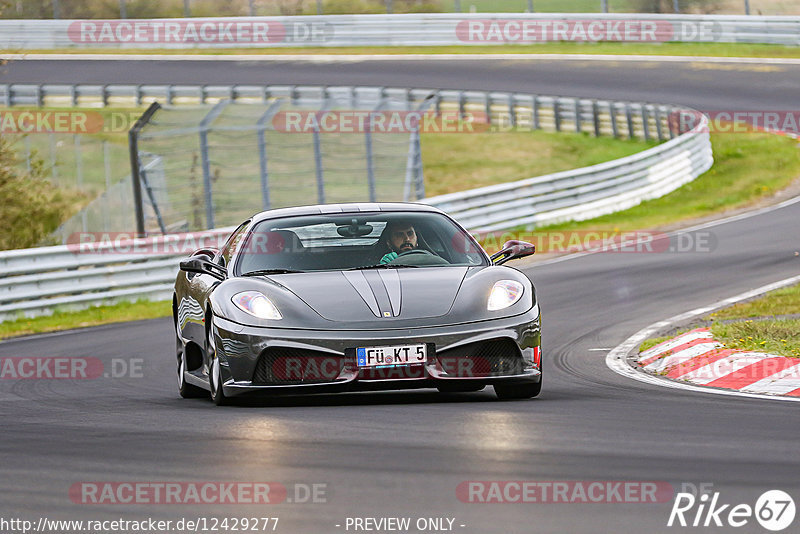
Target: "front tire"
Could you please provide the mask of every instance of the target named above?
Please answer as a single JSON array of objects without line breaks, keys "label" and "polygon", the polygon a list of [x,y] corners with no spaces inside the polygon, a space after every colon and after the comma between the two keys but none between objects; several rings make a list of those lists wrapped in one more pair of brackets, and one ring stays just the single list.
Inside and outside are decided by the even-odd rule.
[{"label": "front tire", "polygon": [[230,398],[226,397],[224,393],[222,383],[221,368],[218,355],[217,356],[213,334],[213,317],[210,313],[207,322],[207,335],[206,346],[207,354],[211,362],[209,374],[209,383],[211,398],[215,405],[221,406],[230,404]]},{"label": "front tire", "polygon": [[186,365],[186,360],[185,347],[180,338],[179,328],[176,323],[176,346],[177,368],[177,373],[179,393],[182,398],[200,398],[205,397],[209,394],[205,390],[197,386],[187,383],[185,379]]}]

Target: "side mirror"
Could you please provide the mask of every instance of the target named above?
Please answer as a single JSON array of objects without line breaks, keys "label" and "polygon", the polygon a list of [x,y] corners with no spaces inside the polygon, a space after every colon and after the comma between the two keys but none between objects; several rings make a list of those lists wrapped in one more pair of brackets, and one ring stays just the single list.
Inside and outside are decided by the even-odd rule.
[{"label": "side mirror", "polygon": [[535,245],[527,242],[515,240],[511,240],[504,243],[503,248],[498,252],[491,256],[492,262],[496,265],[500,265],[512,259],[516,259],[529,256],[535,253]]},{"label": "side mirror", "polygon": [[206,274],[223,281],[227,276],[226,270],[222,267],[202,257],[191,257],[180,262],[180,271],[202,274]]}]

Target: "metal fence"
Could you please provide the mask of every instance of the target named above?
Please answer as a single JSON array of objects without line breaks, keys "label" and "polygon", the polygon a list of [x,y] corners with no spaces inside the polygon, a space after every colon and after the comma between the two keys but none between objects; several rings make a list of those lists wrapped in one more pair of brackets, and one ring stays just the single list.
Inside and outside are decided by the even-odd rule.
[{"label": "metal fence", "polygon": [[[129,168],[115,143],[113,157],[104,158],[102,168],[97,153],[86,158],[86,172],[96,176],[91,184],[102,184],[101,172],[108,178],[113,160],[113,178],[105,190],[90,190],[98,197],[54,233],[61,244],[79,232],[148,230],[148,234],[194,230],[236,223],[251,213],[264,209],[313,202],[360,200],[411,200],[424,198],[425,193],[418,133],[284,134],[274,131],[272,119],[282,110],[322,109],[421,110],[440,116],[470,117],[495,131],[511,129],[582,132],[594,135],[664,141],[679,133],[678,107],[660,105],[494,92],[367,87],[112,85],[0,85],[0,101],[12,106],[67,106],[128,108],[154,100],[173,107],[156,113],[155,122],[141,132],[140,149],[143,228],[137,228]],[[65,150],[72,155],[76,149],[71,143]],[[92,144],[86,139],[78,146],[87,147]]]},{"label": "metal fence", "polygon": [[[496,128],[522,128],[588,132],[592,134],[670,140],[633,156],[595,166],[475,190],[429,198],[423,201],[446,210],[471,230],[485,230],[592,217],[630,207],[646,199],[658,197],[699,176],[712,165],[710,140],[701,123],[689,121],[698,129],[685,132],[680,118],[683,111],[696,120],[697,113],[669,106],[489,92],[437,90],[430,101],[433,111],[457,110],[459,114],[482,113],[488,124]],[[178,260],[187,254],[161,246],[150,249],[150,245],[184,237],[166,236],[144,240],[143,253],[119,253],[128,246],[135,251],[135,244],[108,244],[109,251],[82,251],[80,244],[15,251],[0,252],[0,321],[23,314],[30,316],[48,313],[58,307],[81,307],[120,299],[143,298],[169,298]],[[164,100],[205,101],[231,99],[268,100],[273,91],[297,96],[320,93],[319,87],[241,87],[213,88],[165,86],[155,87],[73,87],[67,92],[49,87],[0,86],[0,98],[29,104],[32,97],[44,102],[56,99],[81,102],[90,97],[108,103],[120,98],[142,101],[156,95]],[[380,94],[413,103],[427,100],[432,90],[370,88]],[[230,228],[211,232],[223,236]],[[345,93],[365,88],[346,88]]]},{"label": "metal fence", "polygon": [[79,190],[93,196],[98,195],[120,180],[129,177],[129,173],[123,164],[128,160],[127,145],[96,136],[60,133],[37,133],[25,135],[16,136],[14,146],[20,160],[19,165],[29,171],[34,166],[42,165],[52,183],[63,188]]},{"label": "metal fence", "polygon": [[[90,251],[78,244],[0,252],[0,322],[22,316],[32,317],[49,313],[57,309],[78,309],[109,302],[140,299],[161,300],[169,298],[177,271],[178,260],[187,254],[176,255],[168,246],[177,236],[162,238],[151,238],[138,241],[110,240],[107,245],[95,247]],[[232,228],[208,232],[212,236],[225,236]]]},{"label": "metal fence", "polygon": [[[387,96],[377,89],[307,87],[298,89],[271,87],[261,93],[265,98],[260,102],[224,99],[211,106],[184,106],[158,110],[137,135],[136,144],[143,162],[157,156],[161,163],[163,178],[161,185],[152,184],[148,172],[142,174],[146,192],[160,193],[163,200],[157,203],[158,231],[186,231],[235,224],[257,211],[308,203],[331,203],[349,201],[415,200],[425,196],[419,134],[414,131],[361,128],[350,119],[392,114],[423,113],[426,102],[418,104]],[[343,128],[337,120],[341,118],[349,119]]]},{"label": "metal fence", "polygon": [[0,49],[13,50],[103,48],[122,49],[255,48],[284,47],[501,45],[562,41],[594,42],[599,41],[648,42],[731,42],[800,45],[800,16],[748,16],[702,15],[521,13],[517,14],[473,13],[439,13],[434,14],[297,16],[232,18],[165,19],[120,21],[62,20],[0,20]]},{"label": "metal fence", "polygon": [[[394,88],[387,87],[254,85],[135,85],[113,84],[106,85],[86,84],[0,84],[0,103],[6,107],[24,106],[55,107],[140,107],[147,102],[158,102],[169,106],[216,105],[224,101],[248,104],[268,104],[277,98],[288,98],[292,105],[307,105],[311,102],[349,102],[352,108],[356,102],[369,102],[371,106],[385,100],[407,109],[417,109],[428,100],[430,110],[438,114],[455,110],[461,115],[474,114],[494,129],[526,128],[536,130],[587,132],[597,136],[606,135],[617,137],[664,141],[678,134],[679,125],[674,119],[679,111],[687,109],[680,106],[489,91]],[[194,110],[194,119],[205,117],[208,109]]]}]

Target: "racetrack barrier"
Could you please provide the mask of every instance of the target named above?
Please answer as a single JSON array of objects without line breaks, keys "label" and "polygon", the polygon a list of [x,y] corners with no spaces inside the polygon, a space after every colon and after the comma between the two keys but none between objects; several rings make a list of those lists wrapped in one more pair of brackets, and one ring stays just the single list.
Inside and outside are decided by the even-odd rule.
[{"label": "racetrack barrier", "polygon": [[[413,103],[434,96],[434,109],[479,112],[493,128],[543,129],[667,141],[632,156],[588,167],[424,199],[424,203],[443,209],[471,231],[488,231],[522,226],[535,227],[546,223],[586,219],[620,210],[663,195],[692,180],[710,168],[713,162],[708,127],[695,111],[673,106],[494,92],[389,88],[270,86],[138,86],[0,85],[0,102],[29,105],[34,102],[51,106],[88,105],[128,105],[154,99],[175,105],[228,99],[261,101],[282,96],[300,102],[326,91],[348,94],[375,92],[377,97],[401,98]],[[131,243],[129,255],[124,244],[111,243],[86,251],[71,245],[0,252],[0,322],[19,316],[37,316],[62,308],[77,308],[120,300],[170,298],[179,259],[191,254],[187,248],[151,245],[174,239],[200,239],[196,234],[151,237]],[[693,119],[691,131],[682,131],[680,113],[687,112]],[[223,236],[231,227],[199,233]]]}]

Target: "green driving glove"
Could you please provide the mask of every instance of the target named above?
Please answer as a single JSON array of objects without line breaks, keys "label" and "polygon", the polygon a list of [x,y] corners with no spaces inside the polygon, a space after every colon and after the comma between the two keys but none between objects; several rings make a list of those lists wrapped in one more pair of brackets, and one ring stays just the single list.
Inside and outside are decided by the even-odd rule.
[{"label": "green driving glove", "polygon": [[399,256],[396,252],[391,252],[386,254],[381,258],[380,263],[380,264],[384,264],[388,263],[392,261]]}]

